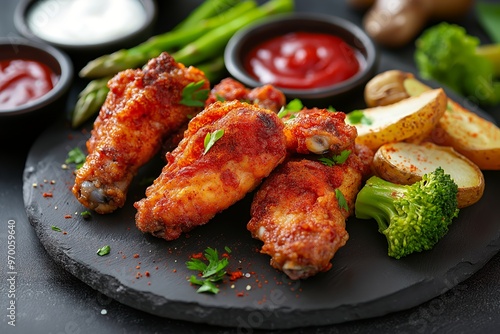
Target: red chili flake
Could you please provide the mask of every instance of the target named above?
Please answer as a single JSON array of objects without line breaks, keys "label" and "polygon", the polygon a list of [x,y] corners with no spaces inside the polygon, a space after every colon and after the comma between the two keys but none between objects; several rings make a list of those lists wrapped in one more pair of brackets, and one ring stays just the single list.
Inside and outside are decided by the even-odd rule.
[{"label": "red chili flake", "polygon": [[146,271],[145,274],[146,277],[150,277],[150,272],[148,271]]},{"label": "red chili flake", "polygon": [[137,264],[136,269],[140,269],[140,266],[138,265]]},{"label": "red chili flake", "polygon": [[43,195],[43,197],[53,197],[53,194],[50,192],[45,192],[41,195]]},{"label": "red chili flake", "polygon": [[229,273],[230,281],[234,281],[242,277],[243,277],[243,273],[240,271],[234,271],[236,272],[231,272]]},{"label": "red chili flake", "polygon": [[221,256],[224,258],[229,258],[229,254],[225,253],[224,252]]},{"label": "red chili flake", "polygon": [[238,292],[236,295],[239,297],[243,297],[244,296],[244,292]]},{"label": "red chili flake", "polygon": [[201,252],[197,253],[195,253],[191,255],[191,258],[195,259],[199,259],[203,258],[203,253]]},{"label": "red chili flake", "polygon": [[135,258],[139,258],[139,253],[138,255],[137,253],[132,256]]},{"label": "red chili flake", "polygon": [[172,272],[176,273],[178,271],[175,269],[173,269]]},{"label": "red chili flake", "polygon": [[69,219],[73,217],[69,214],[68,214],[64,215],[65,220],[66,219]]}]

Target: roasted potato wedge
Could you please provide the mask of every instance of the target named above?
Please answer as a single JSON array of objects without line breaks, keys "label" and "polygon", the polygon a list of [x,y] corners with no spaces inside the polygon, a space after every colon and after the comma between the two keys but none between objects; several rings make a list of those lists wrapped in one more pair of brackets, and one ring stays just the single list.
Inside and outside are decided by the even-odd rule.
[{"label": "roasted potato wedge", "polygon": [[[389,105],[370,108],[355,111],[348,114],[346,122],[356,127],[358,132],[356,142],[366,146],[375,151],[383,144],[408,140],[413,142],[418,141],[414,138],[424,138],[428,136],[445,112],[447,97],[443,90],[439,88],[425,92],[417,96],[407,98],[398,102]],[[362,117],[358,117],[361,112]]]},{"label": "roasted potato wedge", "polygon": [[[451,146],[457,151],[471,160],[482,170],[500,170],[500,128],[493,123],[468,110],[448,97],[446,111],[430,134],[429,138],[425,138],[441,146]],[[382,106],[404,100],[409,96],[417,96],[432,89],[418,80],[411,74],[396,70],[390,70],[377,75],[369,81],[365,87],[365,102],[370,106]],[[424,139],[419,137],[417,141]]]},{"label": "roasted potato wedge", "polygon": [[451,147],[440,146],[429,142],[421,144],[415,144],[402,142],[386,144],[380,147],[375,154],[372,166],[375,174],[380,177],[388,181],[401,184],[411,184],[421,179],[424,174],[431,172],[440,166],[454,179],[458,186],[458,192],[457,199],[459,208],[463,208],[471,205],[477,202],[482,196],[484,191],[485,183],[484,177],[482,172],[477,165]]},{"label": "roasted potato wedge", "polygon": [[449,101],[447,110],[431,133],[430,139],[436,144],[446,146],[450,146],[463,155],[472,161],[482,170],[500,170],[500,129],[496,125],[477,115],[469,111],[454,101]]}]

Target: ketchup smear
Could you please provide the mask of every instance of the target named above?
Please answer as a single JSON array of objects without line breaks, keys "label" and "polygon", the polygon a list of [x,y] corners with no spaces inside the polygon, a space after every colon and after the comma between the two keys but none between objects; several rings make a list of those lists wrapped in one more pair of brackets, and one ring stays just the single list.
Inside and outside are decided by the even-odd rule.
[{"label": "ketchup smear", "polygon": [[314,88],[324,87],[347,80],[358,72],[361,66],[354,50],[343,40],[339,37],[323,33],[301,32],[294,32],[265,41],[250,51],[244,63],[247,70],[261,82],[267,84],[272,84],[278,87],[295,89]]},{"label": "ketchup smear", "polygon": [[46,65],[33,60],[17,59],[0,61],[0,111],[25,104],[42,96],[51,90],[57,82],[58,78]]}]

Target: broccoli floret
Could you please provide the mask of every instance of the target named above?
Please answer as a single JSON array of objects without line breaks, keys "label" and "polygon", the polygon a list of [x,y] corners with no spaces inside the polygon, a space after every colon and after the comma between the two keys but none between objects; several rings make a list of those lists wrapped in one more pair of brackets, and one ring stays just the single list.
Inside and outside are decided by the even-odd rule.
[{"label": "broccoli floret", "polygon": [[494,105],[500,103],[500,82],[494,80],[498,70],[498,60],[500,56],[500,45],[481,46],[478,38],[467,34],[464,28],[455,24],[443,22],[424,31],[420,37],[416,40],[415,61],[421,75],[427,79],[433,79],[449,87],[459,94],[472,100],[477,104],[486,105]]},{"label": "broccoli floret", "polygon": [[447,232],[452,221],[458,215],[457,198],[458,187],[454,180],[439,167],[434,171],[424,175],[420,181],[410,185],[402,185],[393,183],[376,176],[370,177],[358,194],[355,204],[355,216],[360,219],[374,219],[378,222],[379,232],[386,236],[388,244],[388,255],[398,259],[412,253],[431,249]]}]

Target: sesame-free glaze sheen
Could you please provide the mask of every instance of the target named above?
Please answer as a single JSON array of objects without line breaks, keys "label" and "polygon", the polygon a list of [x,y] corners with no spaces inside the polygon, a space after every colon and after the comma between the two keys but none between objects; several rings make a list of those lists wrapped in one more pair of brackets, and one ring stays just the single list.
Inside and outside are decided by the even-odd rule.
[{"label": "sesame-free glaze sheen", "polygon": [[245,61],[245,67],[252,75],[262,83],[271,84],[281,88],[304,89],[324,87],[344,81],[355,75],[360,69],[360,63],[354,50],[343,40],[339,37],[323,33],[309,32],[294,32],[267,40],[250,50]]}]

